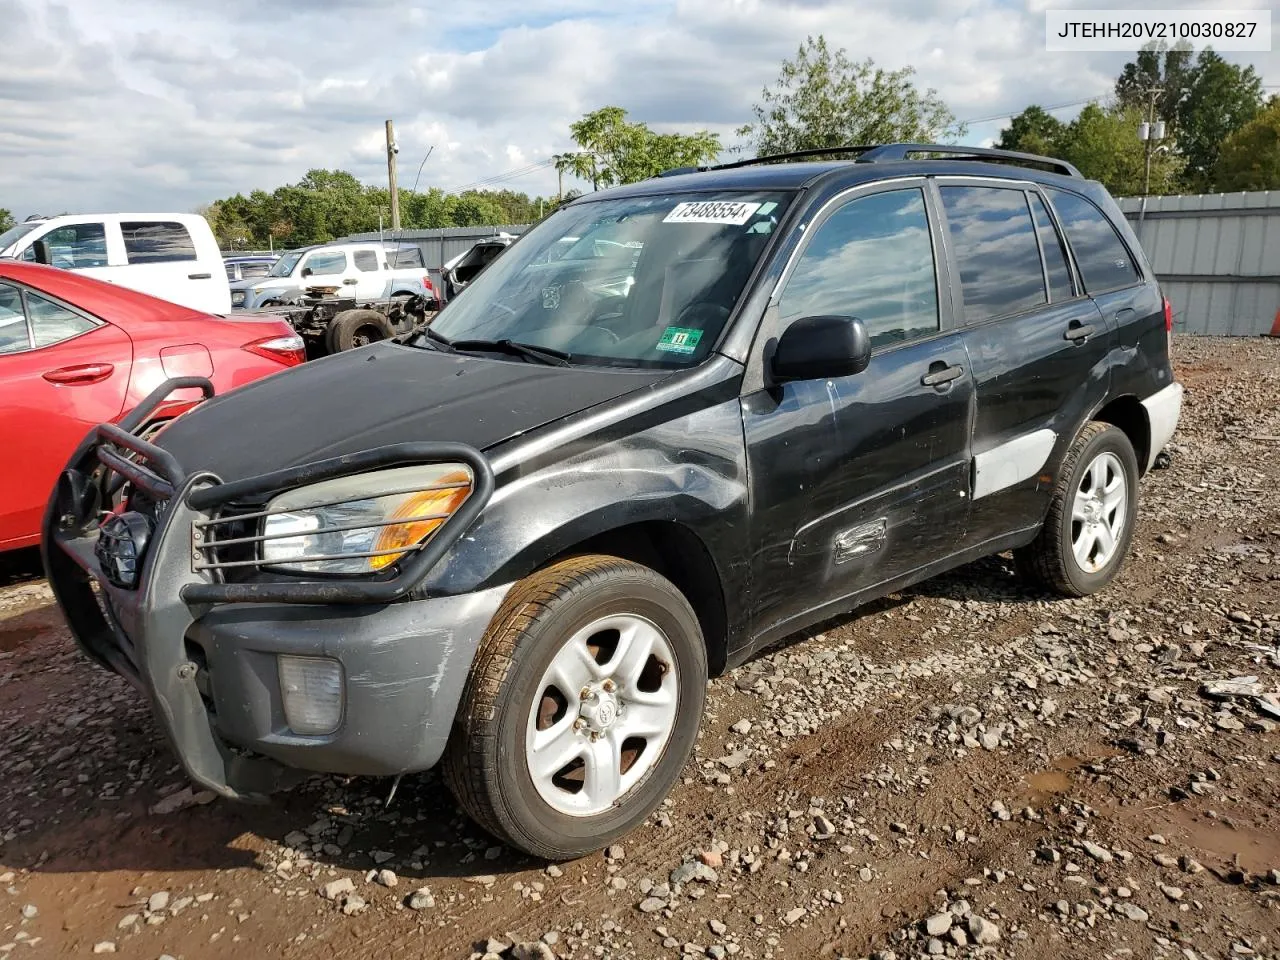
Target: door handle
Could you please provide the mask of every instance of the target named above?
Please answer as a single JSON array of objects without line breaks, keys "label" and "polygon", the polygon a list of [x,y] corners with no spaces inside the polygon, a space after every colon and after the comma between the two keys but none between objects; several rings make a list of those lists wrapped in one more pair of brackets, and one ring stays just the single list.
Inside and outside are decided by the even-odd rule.
[{"label": "door handle", "polygon": [[196,273],[194,274],[189,274],[188,279],[196,280],[211,279],[213,274],[209,273]]},{"label": "door handle", "polygon": [[62,385],[87,385],[100,382],[111,376],[114,370],[114,365],[110,363],[89,363],[54,369],[43,374],[43,378],[49,382]]},{"label": "door handle", "polygon": [[358,280],[355,278],[346,278],[341,282],[345,285],[354,285],[358,283]]},{"label": "door handle", "polygon": [[1074,320],[1069,326],[1064,335],[1064,339],[1075,342],[1080,342],[1084,341],[1094,333],[1096,328],[1091,324],[1082,324]]},{"label": "door handle", "polygon": [[1136,312],[1133,308],[1123,308],[1115,314],[1114,320],[1118,323],[1123,322],[1131,318]]},{"label": "door handle", "polygon": [[921,377],[921,385],[935,387],[942,386],[961,377],[963,373],[963,367],[958,365],[947,366],[940,361],[931,365],[930,372]]}]

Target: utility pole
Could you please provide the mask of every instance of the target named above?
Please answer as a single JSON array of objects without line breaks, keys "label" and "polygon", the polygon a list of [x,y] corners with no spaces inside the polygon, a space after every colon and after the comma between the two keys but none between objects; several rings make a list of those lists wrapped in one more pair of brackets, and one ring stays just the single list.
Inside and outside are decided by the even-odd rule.
[{"label": "utility pole", "polygon": [[1155,117],[1156,103],[1158,97],[1164,90],[1159,87],[1149,87],[1146,92],[1149,98],[1148,120],[1141,123],[1138,130],[1139,139],[1144,142],[1144,180],[1143,193],[1138,221],[1139,235],[1145,220],[1145,214],[1149,195],[1152,158],[1156,143],[1165,137],[1165,125],[1163,121],[1157,121]]},{"label": "utility pole", "polygon": [[391,229],[394,233],[400,230],[400,216],[397,179],[396,156],[400,150],[395,140],[393,121],[389,119],[385,122],[386,135],[388,172],[391,212]]}]

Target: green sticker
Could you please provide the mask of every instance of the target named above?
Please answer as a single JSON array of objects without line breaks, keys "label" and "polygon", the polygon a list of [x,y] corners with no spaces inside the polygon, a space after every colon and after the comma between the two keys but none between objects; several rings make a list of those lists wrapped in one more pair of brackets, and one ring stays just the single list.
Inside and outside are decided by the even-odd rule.
[{"label": "green sticker", "polygon": [[704,332],[698,329],[667,326],[655,348],[660,351],[682,354],[693,354]]}]

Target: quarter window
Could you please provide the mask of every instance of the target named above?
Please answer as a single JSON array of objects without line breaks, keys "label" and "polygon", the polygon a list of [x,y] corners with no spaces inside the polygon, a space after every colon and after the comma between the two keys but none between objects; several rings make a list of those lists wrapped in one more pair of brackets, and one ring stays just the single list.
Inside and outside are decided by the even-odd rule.
[{"label": "quarter window", "polygon": [[130,264],[138,264],[195,261],[197,257],[193,241],[189,232],[183,224],[176,222],[122,222],[121,227],[127,259]]},{"label": "quarter window", "polygon": [[343,274],[347,267],[347,254],[341,250],[333,252],[317,253],[309,257],[304,266],[304,270],[308,268],[311,270],[311,275],[319,276]]},{"label": "quarter window", "polygon": [[[108,263],[104,225],[100,222],[76,224],[57,228],[40,237],[48,246],[52,265],[64,269],[76,269],[106,267]],[[35,262],[35,246],[30,246],[24,251],[23,260]]]},{"label": "quarter window", "polygon": [[779,303],[780,319],[786,324],[805,316],[834,315],[858,317],[865,324],[873,347],[930,335],[939,329],[935,263],[923,193],[917,188],[872,194],[850,200],[831,215],[812,236],[787,283]]},{"label": "quarter window", "polygon": [[27,323],[23,309],[21,293],[18,288],[8,284],[0,284],[0,355],[22,351],[30,347]]},{"label": "quarter window", "polygon": [[969,323],[1012,314],[1047,302],[1039,249],[1026,197],[1022,190],[992,187],[947,186],[940,189],[958,266],[964,303],[964,320]]},{"label": "quarter window", "polygon": [[51,345],[86,332],[94,327],[94,323],[77,313],[37,294],[28,291],[25,298],[35,346],[40,347]]},{"label": "quarter window", "polygon": [[1043,199],[1036,193],[1029,193],[1036,229],[1040,239],[1049,283],[1050,299],[1055,302],[1071,299],[1075,294],[1061,241],[1049,215]]},{"label": "quarter window", "polygon": [[1123,241],[1113,225],[1093,203],[1073,193],[1050,188],[1048,192],[1080,269],[1086,290],[1090,293],[1097,293],[1133,284],[1141,279],[1141,274]]},{"label": "quarter window", "polygon": [[353,253],[353,257],[354,263],[357,269],[363,272],[378,272],[378,260],[376,252],[372,250],[358,250]]}]

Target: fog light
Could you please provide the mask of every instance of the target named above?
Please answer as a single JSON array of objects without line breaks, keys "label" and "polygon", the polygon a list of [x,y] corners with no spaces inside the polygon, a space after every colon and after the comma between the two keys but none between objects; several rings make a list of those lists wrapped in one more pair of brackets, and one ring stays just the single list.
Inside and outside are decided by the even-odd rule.
[{"label": "fog light", "polygon": [[344,704],[343,670],[340,661],[327,658],[283,656],[277,658],[286,722],[293,732],[302,735],[325,735],[335,732],[342,719]]}]

